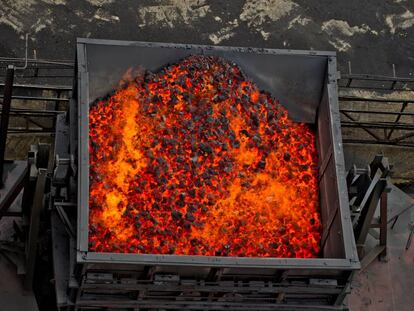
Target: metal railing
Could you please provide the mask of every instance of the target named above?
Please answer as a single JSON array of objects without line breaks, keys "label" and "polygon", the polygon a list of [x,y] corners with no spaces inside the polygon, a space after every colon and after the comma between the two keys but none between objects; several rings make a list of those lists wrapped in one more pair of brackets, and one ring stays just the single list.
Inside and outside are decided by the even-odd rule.
[{"label": "metal railing", "polygon": [[[406,147],[414,147],[414,82],[414,78],[405,78],[393,76],[363,75],[347,74],[342,76],[339,82],[340,90],[348,92],[357,89],[372,92],[372,96],[340,95],[339,99],[340,103],[340,112],[343,117],[341,123],[343,129],[347,128],[358,129],[368,134],[368,136],[351,134],[350,136],[344,135],[343,139],[344,143],[352,143],[373,144],[390,145]],[[350,103],[365,103],[365,108],[345,108]],[[404,98],[398,97],[404,93]],[[410,120],[403,121],[403,117]],[[362,117],[364,121],[357,120]],[[382,111],[378,106],[383,106]]]},{"label": "metal railing", "polygon": [[[402,92],[413,92],[413,98],[398,98],[394,96],[385,98],[370,96],[339,95],[340,111],[342,118],[341,125],[343,129],[350,129],[362,131],[366,135],[344,135],[344,143],[378,144],[410,147],[414,147],[414,122],[403,122],[404,118],[410,118],[414,121],[414,112],[411,108],[414,102],[414,78],[375,75],[357,74],[348,73],[342,75],[338,83],[340,91],[361,90],[387,94]],[[24,110],[12,107],[11,116],[24,118],[30,124],[23,128],[9,128],[9,132],[18,133],[40,133],[54,135],[54,127],[42,127],[42,122],[37,120],[44,118],[55,118],[60,106],[68,102],[72,88],[74,68],[74,63],[66,60],[49,60],[27,59],[27,69],[16,75],[16,82],[14,86],[13,99],[28,102],[49,102],[45,110],[28,108]],[[4,87],[3,79],[5,72],[6,65],[12,63],[24,63],[26,59],[0,57],[0,95]],[[351,103],[366,103],[365,107],[351,108],[347,107]],[[382,111],[377,105],[385,105],[390,108]],[[369,116],[369,120],[360,121],[361,116]],[[383,121],[386,116],[387,121]]]}]

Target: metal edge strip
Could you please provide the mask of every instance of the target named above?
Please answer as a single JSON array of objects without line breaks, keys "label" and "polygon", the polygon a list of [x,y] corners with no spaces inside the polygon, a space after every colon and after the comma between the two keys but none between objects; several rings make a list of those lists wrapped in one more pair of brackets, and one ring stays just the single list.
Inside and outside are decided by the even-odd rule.
[{"label": "metal edge strip", "polygon": [[328,96],[331,118],[330,118],[332,134],[333,152],[335,163],[337,185],[342,229],[345,251],[345,257],[358,265],[360,265],[355,242],[351,220],[346,182],[345,179],[345,167],[343,147],[340,120],[337,84],[337,67],[336,57],[330,57],[328,63],[328,82],[327,86]]},{"label": "metal edge strip", "polygon": [[351,270],[355,270],[359,269],[359,264],[349,259],[321,258],[313,258],[309,259],[303,258],[264,258],[232,257],[203,256],[173,255],[135,254],[111,253],[82,252],[78,252],[77,257],[78,262],[87,263],[111,263],[109,264],[119,263],[137,265],[159,265],[182,266],[217,267],[258,268],[281,269],[300,269],[302,268],[328,270],[334,269]]},{"label": "metal edge strip", "polygon": [[[89,184],[88,171],[89,173],[88,135],[83,133],[88,133],[88,118],[89,110],[84,107],[90,108],[84,102],[88,103],[89,94],[86,85],[82,85],[80,81],[87,81],[86,44],[94,44],[155,47],[194,48],[219,50],[268,54],[280,54],[308,55],[329,57],[328,72],[328,91],[331,114],[335,109],[331,104],[335,104],[338,112],[338,100],[332,96],[331,84],[332,74],[336,77],[336,52],[292,50],[262,49],[252,48],[197,45],[153,43],[134,41],[126,41],[91,39],[77,38],[78,66],[78,86],[79,90],[78,99],[78,118],[79,122],[78,133],[79,137],[78,148],[80,155],[79,164],[82,168],[78,177],[78,189],[79,193],[78,206],[78,251],[77,262],[105,262],[111,259],[115,262],[135,264],[193,265],[202,266],[220,266],[278,268],[297,267],[298,263],[306,263],[302,266],[311,267],[317,269],[330,267],[327,262],[334,262],[340,267],[350,269],[359,269],[358,256],[355,260],[356,248],[354,239],[351,249],[348,243],[344,243],[345,247],[346,259],[329,259],[263,258],[236,258],[209,256],[189,256],[138,254],[124,254],[88,252],[88,218],[89,210],[88,206]],[[344,223],[347,216],[350,220],[350,214],[343,213],[344,200],[339,191],[341,212],[341,220],[344,233],[344,239],[354,235]],[[341,157],[340,165],[344,165],[342,143],[338,151],[334,142],[335,163]],[[345,177],[339,174],[337,165],[338,182]],[[334,131],[334,115],[332,115],[332,128]],[[341,139],[340,133],[334,137]],[[334,85],[336,93],[336,79]]]},{"label": "metal edge strip", "polygon": [[88,251],[88,218],[89,210],[88,206],[89,186],[89,164],[88,141],[88,125],[89,103],[88,105],[89,92],[85,81],[88,81],[88,76],[86,58],[86,45],[78,42],[77,47],[78,67],[77,69],[78,79],[78,154],[79,152],[78,163],[79,170],[78,177],[78,217],[77,242],[78,250],[83,251]]},{"label": "metal edge strip", "polygon": [[336,52],[332,51],[313,51],[305,50],[275,49],[263,48],[241,47],[218,46],[214,45],[183,44],[169,43],[156,42],[134,41],[113,40],[101,39],[77,38],[77,43],[87,44],[104,45],[132,46],[149,47],[179,48],[184,49],[189,49],[191,48],[205,50],[220,50],[224,51],[245,52],[264,54],[270,54],[287,55],[291,54],[298,55],[323,56],[336,56]]}]

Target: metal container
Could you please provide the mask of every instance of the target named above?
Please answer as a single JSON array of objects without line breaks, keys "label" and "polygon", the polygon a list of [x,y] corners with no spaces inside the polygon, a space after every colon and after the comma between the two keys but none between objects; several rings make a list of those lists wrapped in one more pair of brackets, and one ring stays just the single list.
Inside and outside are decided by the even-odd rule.
[{"label": "metal container", "polygon": [[[77,65],[73,104],[77,110],[78,120],[77,146],[71,146],[71,150],[78,154],[78,179],[77,263],[86,265],[88,270],[111,271],[132,271],[145,275],[149,267],[155,267],[158,273],[209,280],[213,271],[221,271],[221,279],[227,275],[236,279],[245,280],[276,278],[276,282],[292,282],[305,279],[306,284],[326,289],[333,284],[318,284],[321,278],[333,279],[339,291],[333,292],[316,290],[316,293],[328,295],[323,299],[337,306],[341,304],[347,290],[350,274],[360,266],[357,254],[350,215],[345,176],[345,171],[338,105],[336,56],[335,52],[303,51],[192,45],[85,39],[77,39]],[[88,148],[89,130],[88,119],[89,105],[98,98],[104,96],[115,89],[125,72],[132,67],[139,67],[153,71],[193,54],[216,55],[237,63],[246,75],[262,89],[271,93],[288,111],[293,120],[311,124],[316,128],[319,158],[320,204],[323,229],[321,244],[323,258],[302,259],[290,258],[259,258],[171,255],[103,253],[88,251],[88,239],[89,159]],[[293,296],[304,295],[299,291],[290,291]]]}]

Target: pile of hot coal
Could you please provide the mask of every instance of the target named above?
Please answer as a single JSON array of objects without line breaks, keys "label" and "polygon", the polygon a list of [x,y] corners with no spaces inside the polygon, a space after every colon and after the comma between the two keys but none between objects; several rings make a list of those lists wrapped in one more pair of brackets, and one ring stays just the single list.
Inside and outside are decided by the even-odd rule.
[{"label": "pile of hot coal", "polygon": [[91,105],[89,117],[90,137],[90,188],[89,251],[105,252],[223,256],[276,257],[317,257],[320,250],[321,227],[318,201],[317,156],[314,133],[308,125],[289,120],[286,110],[268,94],[260,91],[253,83],[245,78],[237,65],[217,57],[191,56],[154,74],[149,73],[129,83],[104,100],[100,100]]}]

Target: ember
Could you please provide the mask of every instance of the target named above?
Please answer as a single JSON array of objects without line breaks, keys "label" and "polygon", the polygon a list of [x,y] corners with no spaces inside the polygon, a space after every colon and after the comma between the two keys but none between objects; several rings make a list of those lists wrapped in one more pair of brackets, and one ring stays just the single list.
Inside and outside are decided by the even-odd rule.
[{"label": "ember", "polygon": [[101,252],[266,257],[315,257],[319,255],[321,229],[318,200],[317,159],[314,133],[307,125],[289,120],[285,109],[267,93],[262,92],[244,77],[237,65],[216,57],[192,56],[179,63],[168,67],[155,74],[147,73],[145,77],[131,82],[108,98],[94,103],[90,109],[90,189],[89,250]]}]

